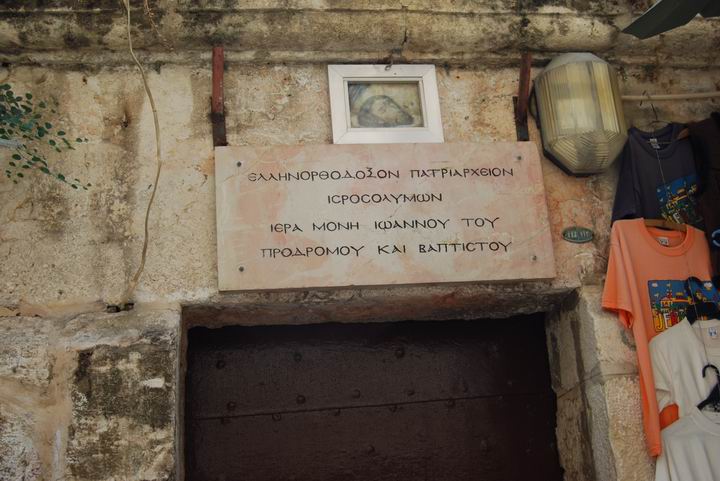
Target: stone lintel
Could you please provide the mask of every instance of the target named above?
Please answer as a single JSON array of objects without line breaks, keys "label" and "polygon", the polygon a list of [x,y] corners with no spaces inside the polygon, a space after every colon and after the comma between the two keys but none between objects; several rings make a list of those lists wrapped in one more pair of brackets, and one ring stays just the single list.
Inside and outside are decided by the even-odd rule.
[{"label": "stone lintel", "polygon": [[206,303],[186,305],[183,310],[183,322],[189,327],[200,325],[210,327],[219,327],[228,325],[299,324],[327,322],[384,322],[413,320],[484,319],[553,311],[572,290],[571,288],[552,288],[545,282],[529,282],[446,286],[400,286],[389,288],[322,289],[248,293],[241,295],[230,293],[216,296]]},{"label": "stone lintel", "polygon": [[[513,1],[476,2],[416,1],[404,5],[373,1],[343,2],[285,2],[263,1],[230,3],[217,1],[195,2],[165,0],[154,5],[153,25],[140,7],[135,9],[134,46],[176,61],[191,61],[217,44],[224,45],[230,56],[256,62],[315,61],[381,62],[393,55],[395,61],[450,63],[475,63],[491,56],[515,60],[523,50],[529,49],[543,58],[567,51],[591,51],[604,57],[670,65],[674,62],[711,64],[717,60],[717,49],[713,48],[720,40],[719,20],[697,18],[689,25],[652,39],[641,41],[620,32],[640,11],[636,2],[565,2],[569,5],[533,7]],[[84,8],[68,0],[51,2],[43,8],[25,8],[27,2],[7,1],[0,9],[0,49],[4,60],[31,61],[27,55],[50,52],[57,58],[68,55],[68,63],[81,54],[106,55],[116,52],[126,53],[127,45],[124,13],[117,2],[89,2]]]}]

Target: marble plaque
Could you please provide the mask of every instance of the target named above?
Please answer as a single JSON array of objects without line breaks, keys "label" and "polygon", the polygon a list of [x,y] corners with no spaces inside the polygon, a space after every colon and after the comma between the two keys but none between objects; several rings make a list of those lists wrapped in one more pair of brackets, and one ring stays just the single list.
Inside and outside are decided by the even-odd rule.
[{"label": "marble plaque", "polygon": [[547,279],[556,276],[539,155],[535,144],[530,142],[472,144],[404,144],[220,147],[215,149],[219,290],[245,290]]}]

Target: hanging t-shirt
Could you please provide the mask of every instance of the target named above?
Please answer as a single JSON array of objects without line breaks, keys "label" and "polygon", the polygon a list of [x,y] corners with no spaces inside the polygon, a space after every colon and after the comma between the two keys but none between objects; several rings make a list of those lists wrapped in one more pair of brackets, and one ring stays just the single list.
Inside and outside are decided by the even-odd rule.
[{"label": "hanging t-shirt", "polygon": [[663,219],[679,223],[688,223],[702,229],[702,218],[698,212],[694,195],[697,190],[697,176],[691,144],[688,139],[677,140],[679,132],[685,127],[681,124],[672,123],[659,130],[651,133],[632,128],[628,132],[628,139],[620,157],[621,165],[612,218],[613,222],[620,219],[642,218]]},{"label": "hanging t-shirt", "polygon": [[705,221],[706,233],[711,250],[711,260],[715,274],[720,276],[720,113],[714,112],[710,118],[696,123],[689,124],[690,140],[693,148],[698,178],[698,191],[697,195],[698,209]]},{"label": "hanging t-shirt", "polygon": [[[698,320],[692,324],[684,318],[680,323],[654,337],[649,343],[657,402],[660,411],[673,404],[678,405],[679,417],[683,417],[691,413],[701,401],[705,400],[717,381],[715,374],[703,377],[702,373],[703,367],[709,362],[720,366],[720,320]],[[718,302],[719,295],[709,282],[703,289],[708,291],[708,299]]]},{"label": "hanging t-shirt", "polygon": [[708,245],[702,232],[688,225],[687,232],[669,231],[646,227],[643,219],[616,221],[612,228],[610,255],[602,302],[603,307],[617,312],[622,323],[632,330],[636,344],[644,426],[649,448],[652,455],[657,455],[661,452],[660,423],[648,343],[654,337],[683,319],[690,300],[685,293],[684,283],[687,278],[693,276],[705,281],[710,278],[710,266]]},{"label": "hanging t-shirt", "polygon": [[662,431],[664,449],[656,464],[655,481],[720,481],[720,423],[720,417],[717,413],[700,411],[696,408],[689,414]]}]

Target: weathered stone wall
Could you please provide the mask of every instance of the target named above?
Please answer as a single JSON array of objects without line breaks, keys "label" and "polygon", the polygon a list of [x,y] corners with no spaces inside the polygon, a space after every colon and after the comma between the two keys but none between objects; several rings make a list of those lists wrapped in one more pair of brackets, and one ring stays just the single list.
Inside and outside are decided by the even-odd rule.
[{"label": "weathered stone wall", "polygon": [[111,315],[96,313],[65,318],[9,317],[0,319],[0,470],[2,481],[37,480],[166,480],[174,477],[176,458],[176,397],[180,318],[178,310],[139,310],[132,313]]},{"label": "weathered stone wall", "polygon": [[631,333],[623,328],[614,315],[603,311],[600,306],[601,286],[591,285],[583,287],[566,299],[559,310],[549,315],[546,323],[550,356],[553,387],[558,397],[558,418],[557,435],[562,464],[566,472],[566,481],[593,479],[602,480],[651,480],[654,476],[654,465],[647,453],[642,429],[635,346]]},{"label": "weathered stone wall", "polygon": [[[446,142],[515,140],[511,98],[517,90],[516,60],[523,45],[533,44],[540,60],[558,51],[587,47],[612,60],[620,68],[622,89],[628,93],[713,90],[718,88],[717,24],[706,20],[644,45],[617,33],[639,2],[451,2],[409,1],[398,7],[380,1],[206,2],[156,2],[158,28],[174,52],[159,41],[138,9],[136,32],[160,114],[164,163],[156,205],[151,214],[148,261],[134,298],[138,305],[132,313],[104,314],[105,304],[119,302],[139,262],[144,216],[154,172],[154,137],[151,112],[137,73],[124,50],[123,15],[116,2],[3,2],[0,18],[0,81],[10,81],[18,92],[59,100],[59,124],[90,141],[74,152],[55,159],[64,172],[94,184],[88,192],[77,192],[44,176],[30,176],[17,185],[0,181],[0,324],[0,480],[158,480],[179,477],[177,449],[182,329],[191,324],[207,325],[502,317],[524,312],[555,311],[548,321],[548,340],[559,407],[558,439],[568,480],[651,480],[651,463],[644,457],[632,341],[611,316],[600,311],[598,297],[606,262],[615,171],[583,179],[570,178],[544,159],[543,166],[558,274],[553,281],[495,285],[431,286],[228,294],[217,293],[213,156],[209,118],[210,76],[207,45],[222,39],[229,47],[225,84],[229,143],[253,145],[332,142],[325,61],[379,61],[392,53],[399,60],[436,62]],[[685,120],[702,118],[718,107],[711,100],[657,104],[660,119]],[[561,241],[561,229],[571,225],[589,226],[598,234],[593,244],[577,245]],[[627,120],[643,127],[651,118],[649,104],[626,103]]]},{"label": "weathered stone wall", "polygon": [[[511,64],[509,52],[529,47],[545,59],[554,52],[573,51],[595,51],[608,57],[646,63],[649,55],[658,63],[702,66],[718,58],[713,48],[720,38],[716,21],[697,19],[692,25],[644,42],[619,32],[634,17],[652,4],[652,0],[406,0],[395,2],[376,0],[158,0],[150,3],[154,13],[153,25],[142,13],[142,0],[131,0],[137,25],[135,42],[138,48],[153,49],[161,58],[174,59],[193,51],[194,58],[206,53],[211,45],[221,42],[230,50],[230,58],[246,61],[294,62],[363,61],[376,62],[394,52],[395,56],[438,63],[457,62]],[[104,61],[120,62],[125,48],[124,13],[119,0],[5,0],[0,7],[0,48],[8,57],[57,62],[57,50],[68,50],[67,57],[79,62],[95,62],[99,53]],[[27,55],[28,45],[32,46],[33,54]]]},{"label": "weathered stone wall", "polygon": [[[143,218],[154,173],[154,137],[151,114],[137,72],[130,67],[82,71],[34,66],[12,66],[0,72],[19,92],[32,91],[37,98],[57,97],[67,131],[90,138],[89,143],[56,160],[67,175],[89,181],[94,185],[88,192],[77,192],[44,176],[32,176],[16,185],[6,182],[0,185],[2,225],[0,250],[6,260],[0,268],[3,280],[0,304],[11,310],[33,315],[55,309],[74,310],[119,301],[139,261]],[[207,68],[167,64],[147,73],[160,111],[164,164],[156,203],[150,219],[150,243],[148,261],[134,300],[141,302],[227,305],[280,303],[304,299],[293,293],[218,294],[216,284],[213,161],[209,120],[210,74]],[[614,172],[582,179],[568,177],[546,160],[543,166],[558,274],[554,281],[492,287],[493,296],[482,303],[488,316],[545,310],[582,283],[596,282],[604,272],[609,226],[609,214],[615,180]],[[321,65],[275,65],[229,64],[225,86],[230,144],[287,144],[331,142],[331,134],[326,69]],[[516,69],[493,69],[478,67],[437,69],[446,140],[480,142],[515,139],[511,98],[517,87]],[[688,70],[624,67],[622,71],[624,91],[714,89],[717,70]],[[484,285],[423,287],[406,287],[363,289],[363,299],[381,303],[382,298],[401,307],[402,301],[422,297],[459,305],[488,294]],[[657,105],[661,118],[688,119],[704,117],[714,108],[709,100]],[[561,230],[571,224],[592,227],[598,235],[595,242],[581,246],[560,241]],[[632,123],[646,124],[650,107],[626,104],[628,117]],[[356,288],[315,295],[316,299],[355,297],[360,306]]]}]

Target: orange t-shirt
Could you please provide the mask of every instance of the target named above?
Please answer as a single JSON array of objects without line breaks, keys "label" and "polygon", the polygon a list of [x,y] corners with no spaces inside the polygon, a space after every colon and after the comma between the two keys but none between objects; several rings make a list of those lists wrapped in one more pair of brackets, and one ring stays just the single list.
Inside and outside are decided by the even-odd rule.
[{"label": "orange t-shirt", "polygon": [[[682,320],[690,303],[683,284],[688,277],[695,276],[702,280],[710,279],[711,273],[708,245],[702,232],[688,225],[686,233],[646,227],[643,219],[617,220],[612,227],[609,263],[602,301],[603,307],[617,312],[622,323],[632,330],[637,348],[638,364],[644,426],[649,449],[652,455],[657,456],[661,451],[660,420],[654,386],[648,343],[656,335]],[[664,410],[664,421],[668,420]]]}]

